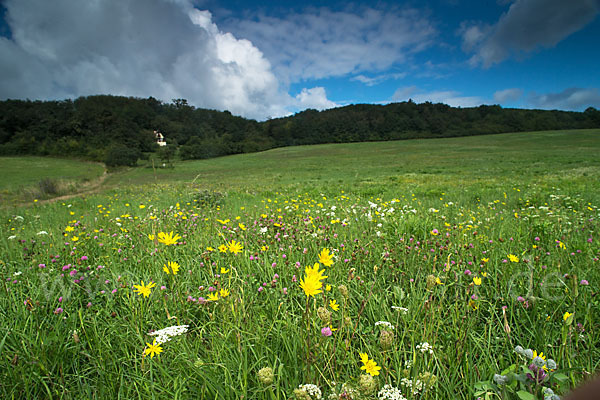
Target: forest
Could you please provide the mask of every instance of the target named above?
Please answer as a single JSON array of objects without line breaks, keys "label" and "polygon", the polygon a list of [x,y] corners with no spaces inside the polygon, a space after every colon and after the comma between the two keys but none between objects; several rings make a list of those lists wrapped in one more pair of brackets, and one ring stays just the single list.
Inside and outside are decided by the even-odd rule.
[{"label": "forest", "polygon": [[[56,101],[5,100],[0,102],[0,155],[35,155],[77,158],[104,162],[109,166],[136,165],[138,159],[147,158],[150,153],[159,151],[178,154],[181,159],[203,159],[232,154],[261,151],[277,147],[312,144],[450,137],[527,131],[600,128],[600,111],[591,106],[583,112],[502,108],[496,104],[469,108],[456,108],[443,104],[403,102],[384,105],[358,104],[321,111],[309,109],[290,116],[260,122],[235,116],[229,112],[196,108],[183,99],[175,99],[170,103],[165,103],[152,97],[142,98],[102,95]],[[160,150],[155,141],[155,129],[163,134],[168,145]]]}]

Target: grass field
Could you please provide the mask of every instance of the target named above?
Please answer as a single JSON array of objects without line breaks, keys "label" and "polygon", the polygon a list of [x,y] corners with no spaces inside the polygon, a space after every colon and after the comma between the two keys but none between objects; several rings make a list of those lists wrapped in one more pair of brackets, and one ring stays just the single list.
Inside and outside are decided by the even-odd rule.
[{"label": "grass field", "polygon": [[175,167],[155,170],[145,166],[109,174],[101,192],[55,202],[30,202],[25,206],[0,209],[0,275],[0,398],[112,399],[214,399],[399,399],[552,398],[549,390],[562,395],[600,370],[599,228],[600,208],[600,130],[587,131],[522,133],[464,138],[293,147],[203,161],[175,162]]},{"label": "grass field", "polygon": [[[84,162],[75,160],[60,159],[43,157],[0,157],[0,202],[9,204],[19,201],[48,198],[73,192],[90,182],[99,178],[104,173],[104,167],[99,163]],[[48,186],[52,186],[47,194]]]}]

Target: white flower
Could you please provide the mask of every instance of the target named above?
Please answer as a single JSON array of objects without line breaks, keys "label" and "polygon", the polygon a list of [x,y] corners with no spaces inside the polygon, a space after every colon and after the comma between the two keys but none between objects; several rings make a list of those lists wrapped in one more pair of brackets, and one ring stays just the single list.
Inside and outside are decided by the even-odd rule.
[{"label": "white flower", "polygon": [[261,228],[260,229],[260,234],[265,234],[267,232],[268,228],[269,227],[263,227]]},{"label": "white flower", "polygon": [[305,391],[312,398],[317,399],[321,399],[322,397],[322,393],[321,391],[316,385],[312,384],[306,384],[302,385],[299,385],[298,389]]},{"label": "white flower", "polygon": [[18,215],[13,218],[16,220],[21,222],[25,219],[21,216]]},{"label": "white flower", "polygon": [[16,272],[12,275],[14,276],[18,276],[22,274],[22,272],[20,271]]},{"label": "white flower", "polygon": [[38,235],[48,235],[48,232],[44,231],[41,231],[36,234]]},{"label": "white flower", "polygon": [[187,332],[189,325],[183,325],[179,326],[173,326],[162,329],[148,334],[151,336],[156,336],[156,343],[161,344],[170,341],[171,338],[181,335]]},{"label": "white flower", "polygon": [[406,400],[406,399],[402,394],[399,388],[394,387],[389,384],[387,384],[377,393],[377,398],[381,400]]},{"label": "white flower", "polygon": [[375,327],[376,326],[382,325],[393,330],[395,328],[390,322],[384,321],[378,321],[375,323]]},{"label": "white flower", "polygon": [[8,240],[13,240],[17,237],[14,235],[10,236],[9,235]]},{"label": "white flower", "polygon": [[428,352],[431,354],[433,354],[433,347],[427,342],[423,342],[416,346],[416,349],[420,350],[423,353]]},{"label": "white flower", "polygon": [[409,310],[407,308],[398,306],[391,306],[392,309],[400,311],[403,314],[407,314]]}]

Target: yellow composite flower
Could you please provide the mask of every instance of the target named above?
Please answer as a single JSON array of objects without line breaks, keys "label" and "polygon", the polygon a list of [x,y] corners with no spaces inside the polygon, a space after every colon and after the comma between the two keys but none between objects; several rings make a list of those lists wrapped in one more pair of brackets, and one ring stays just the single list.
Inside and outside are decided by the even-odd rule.
[{"label": "yellow composite flower", "polygon": [[153,234],[148,234],[148,236],[149,240],[153,241],[155,237],[155,235]]},{"label": "yellow composite flower", "polygon": [[329,305],[334,311],[338,311],[339,309],[339,303],[338,305],[335,299],[331,300],[330,299]]},{"label": "yellow composite flower", "polygon": [[241,243],[234,241],[236,240],[230,240],[232,241],[228,243],[227,246],[230,252],[237,254],[241,252],[243,248],[243,246]]},{"label": "yellow composite flower", "polygon": [[567,321],[568,318],[574,314],[568,312],[568,311],[564,313],[563,317],[563,321]]},{"label": "yellow composite flower", "polygon": [[230,219],[223,220],[217,219],[217,221],[223,225],[226,225],[229,221],[230,223]]},{"label": "yellow composite flower", "polygon": [[333,263],[333,257],[329,250],[330,249],[324,248],[319,255],[319,262],[325,266],[330,267]]},{"label": "yellow composite flower", "polygon": [[246,230],[246,226],[242,223],[239,223],[238,225],[240,229],[244,231]]},{"label": "yellow composite flower", "polygon": [[218,250],[222,253],[226,253],[227,251],[227,246],[223,244],[221,244],[218,248]]},{"label": "yellow composite flower", "polygon": [[181,237],[179,234],[173,234],[173,231],[169,232],[170,233],[160,232],[158,234],[158,242],[162,243],[168,246],[176,244],[177,242]]},{"label": "yellow composite flower", "polygon": [[176,262],[172,262],[170,261],[166,263],[168,264],[167,265],[163,265],[163,269],[165,273],[169,274],[172,273],[173,275],[177,275],[178,270],[180,269],[180,265]]},{"label": "yellow composite flower", "polygon": [[210,301],[217,301],[218,299],[219,298],[217,293],[210,293],[207,300]]},{"label": "yellow composite flower", "polygon": [[512,254],[509,254],[508,257],[511,262],[519,262],[519,258],[516,256]]},{"label": "yellow composite flower", "polygon": [[229,296],[229,290],[228,290],[224,288],[222,288],[219,292],[219,294],[221,298],[225,298],[225,297]]},{"label": "yellow composite flower", "polygon": [[144,352],[145,357],[146,357],[149,353],[152,359],[156,353],[158,356],[163,350],[160,345],[161,344],[156,344],[156,340],[155,338],[152,344],[148,343],[146,343],[147,347]]},{"label": "yellow composite flower", "polygon": [[474,277],[473,279],[473,283],[477,286],[481,285],[482,281],[483,280],[479,277]]},{"label": "yellow composite flower", "polygon": [[134,289],[134,292],[136,292],[140,295],[144,295],[142,296],[147,297],[151,294],[151,289],[157,285],[153,282],[149,282],[146,286],[143,281],[142,279],[141,284],[142,285],[133,285]]},{"label": "yellow composite flower", "polygon": [[361,353],[360,356],[361,358],[361,362],[364,364],[360,369],[365,371],[372,376],[374,376],[379,375],[379,371],[381,367],[376,365],[378,364],[373,360],[369,359],[368,357],[365,353]]},{"label": "yellow composite flower", "polygon": [[321,281],[328,277],[323,275],[324,270],[319,271],[319,264],[315,263],[313,267],[307,266],[305,269],[305,273],[304,277],[300,282],[300,286],[304,291],[304,292],[307,297],[315,295],[322,292],[323,283]]},{"label": "yellow composite flower", "polygon": [[221,267],[220,270],[220,274],[226,274],[230,272],[230,269],[227,269],[223,267]]}]

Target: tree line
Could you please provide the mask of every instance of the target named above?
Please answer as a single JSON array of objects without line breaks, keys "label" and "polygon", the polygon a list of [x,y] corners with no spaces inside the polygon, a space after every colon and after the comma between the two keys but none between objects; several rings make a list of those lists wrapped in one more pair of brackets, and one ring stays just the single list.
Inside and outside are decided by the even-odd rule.
[{"label": "tree line", "polygon": [[153,131],[163,132],[171,154],[176,148],[181,159],[202,159],[234,154],[260,151],[282,146],[421,138],[434,138],[542,130],[600,128],[600,111],[592,107],[583,112],[573,112],[550,110],[505,109],[497,105],[485,105],[469,108],[456,108],[443,104],[405,102],[382,105],[359,104],[321,111],[309,109],[291,116],[261,122],[234,116],[230,112],[204,109],[189,105],[185,99],[175,99],[170,103],[164,103],[152,97],[146,99],[120,96],[98,95],[69,100],[55,101],[6,100],[0,102],[0,155],[32,155],[74,157],[104,162],[108,165],[135,165],[137,160],[159,150]]}]

